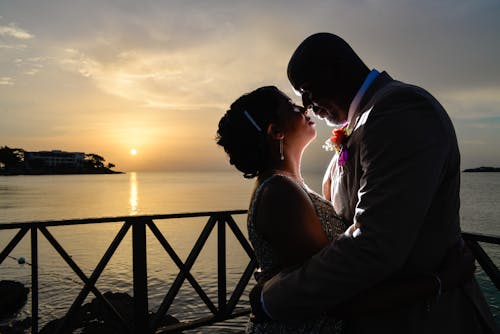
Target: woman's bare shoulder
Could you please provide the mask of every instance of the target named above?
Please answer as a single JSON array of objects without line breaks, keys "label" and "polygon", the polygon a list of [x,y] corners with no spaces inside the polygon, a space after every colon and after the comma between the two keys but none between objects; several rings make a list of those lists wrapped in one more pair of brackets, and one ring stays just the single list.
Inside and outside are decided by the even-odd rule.
[{"label": "woman's bare shoulder", "polygon": [[317,216],[312,201],[304,188],[296,182],[286,176],[276,175],[266,182],[261,190],[260,198],[257,213],[257,229],[268,232],[264,234],[274,233],[278,230],[288,229],[298,225],[303,225],[313,220],[317,220]]},{"label": "woman's bare shoulder", "polygon": [[273,175],[263,186],[261,190],[260,201],[260,207],[265,212],[272,215],[288,215],[296,211],[314,210],[311,200],[304,187],[297,182],[286,176],[278,175]]}]

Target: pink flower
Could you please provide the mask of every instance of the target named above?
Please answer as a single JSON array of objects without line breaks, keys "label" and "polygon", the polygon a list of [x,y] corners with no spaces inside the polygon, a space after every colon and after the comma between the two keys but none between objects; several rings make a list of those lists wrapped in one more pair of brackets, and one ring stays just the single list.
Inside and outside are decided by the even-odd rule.
[{"label": "pink flower", "polygon": [[338,163],[339,166],[343,166],[346,162],[348,158],[348,152],[347,147],[343,147],[345,148],[342,148],[339,154]]}]

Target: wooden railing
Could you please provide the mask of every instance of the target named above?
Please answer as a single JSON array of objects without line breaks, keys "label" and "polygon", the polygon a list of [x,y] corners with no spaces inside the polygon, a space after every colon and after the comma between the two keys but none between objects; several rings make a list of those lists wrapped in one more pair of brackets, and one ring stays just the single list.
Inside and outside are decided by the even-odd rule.
[{"label": "wooden railing", "polygon": [[[29,232],[31,244],[31,299],[32,333],[38,333],[39,298],[38,279],[38,231],[42,234],[81,280],[83,287],[57,328],[55,333],[66,333],[70,331],[69,325],[77,310],[82,304],[90,292],[103,302],[122,324],[124,332],[135,333],[172,333],[204,326],[249,314],[249,307],[238,307],[238,303],[256,267],[256,261],[252,248],[232,216],[246,214],[246,210],[230,211],[205,212],[157,215],[134,216],[71,220],[13,223],[0,223],[0,230],[13,230],[18,231],[0,253],[0,266],[18,244]],[[85,275],[78,265],[50,232],[48,228],[55,226],[70,226],[86,224],[102,224],[104,223],[122,223],[121,227],[90,276]],[[125,319],[96,287],[95,284],[131,227],[132,233],[133,307],[133,319]],[[154,318],[150,320],[148,304],[146,233],[148,227],[178,268],[179,272],[163,299]],[[158,227],[155,221],[194,217],[208,217],[207,222],[185,261],[182,261]],[[160,326],[160,321],[167,313],[182,285],[187,280],[210,311],[211,315],[187,322],[181,319],[180,323],[168,326]],[[217,302],[212,301],[199,283],[190,272],[197,258],[216,225],[217,235]],[[226,225],[230,229],[248,256],[249,260],[229,298],[227,298],[226,251]],[[480,265],[496,287],[500,291],[500,271],[479,243],[500,245],[500,237],[464,232],[463,236]]]},{"label": "wooden railing", "polygon": [[476,260],[498,290],[500,290],[500,271],[497,266],[491,259],[483,248],[481,247],[480,242],[488,244],[500,245],[500,237],[482,234],[466,232],[462,233],[464,239],[472,251]]},{"label": "wooden railing", "polygon": [[[17,232],[0,254],[0,265],[21,240],[30,232],[31,248],[31,303],[32,333],[38,333],[39,298],[38,275],[38,231],[42,234],[81,280],[83,287],[57,328],[55,333],[66,333],[70,331],[69,324],[90,292],[103,302],[122,324],[124,332],[135,333],[170,333],[211,324],[244,315],[248,315],[251,310],[247,307],[237,307],[238,302],[256,267],[256,262],[252,248],[234,220],[232,216],[245,214],[246,210],[206,212],[141,216],[111,217],[96,219],[87,219],[35,222],[11,223],[0,224],[0,230],[17,230]],[[123,224],[90,276],[86,276],[78,265],[50,232],[47,228],[55,226],[70,226],[86,224],[118,223]],[[94,285],[131,227],[132,233],[133,307],[133,319],[125,319]],[[149,318],[148,298],[146,244],[146,227],[150,230],[179,269],[177,276],[166,294],[153,319]],[[155,221],[180,218],[191,218],[194,217],[208,217],[207,222],[184,263],[157,226]],[[212,315],[192,321],[182,321],[172,326],[160,327],[160,320],[165,316],[185,280],[190,283]],[[212,301],[190,272],[197,258],[216,225],[217,235],[217,302]],[[248,256],[249,261],[230,297],[227,299],[226,254],[226,226],[228,226]]]}]

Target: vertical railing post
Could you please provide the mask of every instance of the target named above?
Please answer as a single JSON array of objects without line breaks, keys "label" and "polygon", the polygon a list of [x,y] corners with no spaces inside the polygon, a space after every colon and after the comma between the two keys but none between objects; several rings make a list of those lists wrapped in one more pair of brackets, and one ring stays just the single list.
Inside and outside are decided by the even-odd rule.
[{"label": "vertical railing post", "polygon": [[32,284],[31,288],[32,302],[32,333],[38,333],[38,303],[39,305],[38,296],[38,250],[37,227],[31,227],[31,278]]},{"label": "vertical railing post", "polygon": [[143,220],[134,220],[132,226],[132,237],[133,259],[133,274],[134,306],[134,333],[140,334],[149,333],[148,306],[147,275],[146,240],[146,235],[145,230],[146,222]]},{"label": "vertical railing post", "polygon": [[218,263],[218,303],[219,315],[224,315],[226,308],[227,301],[226,298],[227,291],[226,290],[226,242],[225,223],[225,219],[222,217],[218,217],[218,232],[217,245],[218,253],[217,251]]}]

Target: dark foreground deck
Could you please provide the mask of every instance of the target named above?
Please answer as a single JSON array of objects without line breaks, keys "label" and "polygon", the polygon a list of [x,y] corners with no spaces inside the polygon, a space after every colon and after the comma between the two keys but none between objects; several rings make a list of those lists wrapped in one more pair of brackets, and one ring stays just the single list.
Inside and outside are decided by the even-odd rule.
[{"label": "dark foreground deck", "polygon": [[[0,223],[0,233],[7,230],[14,231],[15,235],[0,253],[0,266],[24,237],[29,233],[31,246],[31,313],[32,317],[31,332],[38,333],[39,296],[38,283],[38,240],[39,234],[43,235],[52,246],[81,280],[82,288],[56,329],[55,333],[67,333],[72,320],[84,301],[91,292],[101,301],[123,326],[123,331],[131,333],[172,333],[207,326],[234,318],[250,314],[249,307],[239,305],[240,299],[257,265],[252,248],[232,216],[246,216],[246,209],[233,211],[203,212],[157,215],[134,216],[52,221],[12,223]],[[121,227],[90,276],[85,275],[78,265],[50,232],[49,228],[56,226],[72,226],[86,224],[104,224],[106,223],[121,223]],[[97,281],[120,244],[131,228],[132,234],[133,310],[133,319],[126,319],[95,286]],[[148,305],[146,234],[147,227],[149,229],[179,270],[174,281],[165,295],[154,317],[150,319]],[[173,219],[188,219],[204,217],[208,220],[184,263],[157,226],[158,222]],[[167,313],[185,280],[189,282],[212,315],[194,320],[182,320],[176,324],[165,326],[161,324],[161,320]],[[215,228],[217,236],[217,301],[212,300],[190,272],[197,258]],[[228,299],[227,293],[226,254],[228,250],[226,244],[226,230],[232,232],[248,256],[248,263]],[[470,233],[463,233],[464,238],[472,250],[479,264],[498,290],[500,290],[500,271],[479,243],[500,245],[500,237]]]}]

